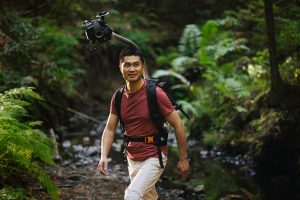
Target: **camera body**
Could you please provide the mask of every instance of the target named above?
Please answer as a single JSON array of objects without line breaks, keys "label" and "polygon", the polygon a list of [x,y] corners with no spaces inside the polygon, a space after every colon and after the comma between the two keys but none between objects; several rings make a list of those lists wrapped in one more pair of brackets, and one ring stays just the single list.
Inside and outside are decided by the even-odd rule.
[{"label": "camera body", "polygon": [[98,15],[96,16],[98,19],[87,21],[89,20],[85,20],[83,23],[83,29],[84,27],[86,37],[90,44],[103,43],[107,42],[107,41],[111,40],[112,36],[112,30],[104,20],[104,17],[109,14],[107,11],[103,11],[103,12],[98,13]]}]

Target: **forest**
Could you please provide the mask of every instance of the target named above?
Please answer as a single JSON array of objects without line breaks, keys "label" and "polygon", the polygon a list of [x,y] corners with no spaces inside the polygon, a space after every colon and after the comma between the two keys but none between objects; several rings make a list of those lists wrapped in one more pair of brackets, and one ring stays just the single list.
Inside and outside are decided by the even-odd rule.
[{"label": "forest", "polygon": [[300,0],[205,0],[199,1],[187,0],[137,1],[125,0],[63,0],[1,1],[0,13],[0,199],[123,199],[124,191],[128,183],[127,170],[120,151],[121,141],[121,130],[116,130],[116,139],[110,156],[112,160],[110,166],[111,178],[102,177],[97,168],[100,157],[100,140],[109,112],[112,95],[124,82],[119,70],[119,53],[126,45],[112,39],[102,44],[91,45],[86,38],[83,21],[95,19],[99,12],[108,11],[105,21],[114,32],[134,42],[144,53],[150,75],[167,83],[167,90],[191,118],[182,117],[186,130],[189,148],[190,177],[184,182],[178,177],[174,168],[178,152],[174,135],[170,134],[169,148],[170,154],[166,171],[158,183],[158,189],[161,200],[186,199],[229,200],[234,199],[257,200],[297,200],[300,196]]}]

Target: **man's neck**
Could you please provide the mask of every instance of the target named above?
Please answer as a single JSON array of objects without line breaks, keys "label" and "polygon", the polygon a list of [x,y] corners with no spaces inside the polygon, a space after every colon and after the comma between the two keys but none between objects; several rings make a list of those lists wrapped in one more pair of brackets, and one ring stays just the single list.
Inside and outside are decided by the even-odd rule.
[{"label": "man's neck", "polygon": [[133,93],[137,91],[143,86],[144,82],[144,81],[145,80],[141,79],[135,82],[130,82],[126,81],[126,87],[127,91],[129,94]]}]

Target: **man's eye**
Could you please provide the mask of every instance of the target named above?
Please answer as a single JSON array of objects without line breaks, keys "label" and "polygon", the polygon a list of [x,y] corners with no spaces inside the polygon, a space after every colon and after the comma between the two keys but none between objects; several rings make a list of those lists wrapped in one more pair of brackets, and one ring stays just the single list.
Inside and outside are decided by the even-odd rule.
[{"label": "man's eye", "polygon": [[134,63],[133,66],[135,67],[137,67],[141,64],[139,63]]},{"label": "man's eye", "polygon": [[130,67],[132,65],[130,63],[126,63],[125,62],[124,67]]}]

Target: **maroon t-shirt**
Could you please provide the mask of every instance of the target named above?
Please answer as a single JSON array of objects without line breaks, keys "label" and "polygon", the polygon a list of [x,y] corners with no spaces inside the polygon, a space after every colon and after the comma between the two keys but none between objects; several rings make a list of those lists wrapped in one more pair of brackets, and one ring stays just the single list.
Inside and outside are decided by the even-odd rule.
[{"label": "maroon t-shirt", "polygon": [[[154,124],[152,123],[148,107],[148,103],[146,89],[146,80],[143,85],[139,90],[134,93],[129,94],[125,89],[122,97],[121,108],[121,118],[124,124],[125,128],[125,135],[132,137],[138,137],[147,136],[153,133],[157,133],[158,131]],[[129,142],[127,149],[127,154],[130,159],[136,161],[143,161],[151,157],[158,157],[157,151],[157,147],[152,144],[148,144],[141,142]],[[175,110],[171,102],[165,93],[160,87],[156,87],[157,101],[162,115],[166,116]],[[110,110],[111,113],[117,115],[115,104],[115,94],[114,94],[111,101]],[[167,147],[162,147],[162,152],[167,156]]]}]

